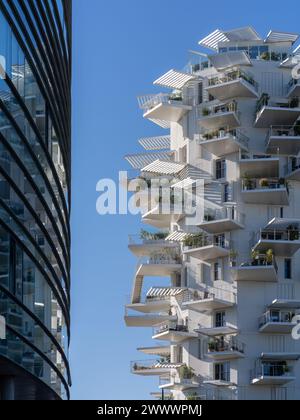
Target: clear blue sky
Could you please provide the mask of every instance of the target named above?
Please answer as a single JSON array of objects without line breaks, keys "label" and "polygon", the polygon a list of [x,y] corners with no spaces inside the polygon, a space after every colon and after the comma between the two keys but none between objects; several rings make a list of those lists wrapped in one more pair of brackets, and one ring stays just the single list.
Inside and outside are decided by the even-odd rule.
[{"label": "clear blue sky", "polygon": [[182,69],[188,57],[187,49],[197,49],[197,41],[217,28],[226,30],[252,24],[264,37],[270,29],[299,32],[299,0],[290,0],[283,2],[253,0],[249,2],[215,0],[211,2],[196,0],[73,0],[74,13],[73,132],[73,153],[72,272],[72,332],[71,363],[73,375],[72,399],[93,399],[97,400],[120,399],[142,400],[149,397],[149,393],[157,389],[157,379],[135,377],[130,374],[129,361],[144,359],[136,350],[137,346],[151,345],[151,330],[129,329],[124,326],[123,318],[126,296],[130,294],[136,261],[127,248],[129,234],[138,233],[141,227],[138,218],[127,216],[101,217],[96,214],[96,184],[100,178],[116,178],[119,170],[128,168],[122,157],[128,153],[141,151],[136,141],[139,137],[164,134],[159,128],[143,120],[136,101],[136,95],[152,93],[152,82],[160,75],[172,68]]}]

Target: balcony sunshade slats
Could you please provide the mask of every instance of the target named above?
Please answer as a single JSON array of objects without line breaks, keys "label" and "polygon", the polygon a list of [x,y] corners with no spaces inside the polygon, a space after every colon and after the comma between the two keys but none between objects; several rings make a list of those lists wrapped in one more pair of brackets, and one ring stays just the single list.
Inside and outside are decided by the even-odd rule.
[{"label": "balcony sunshade slats", "polygon": [[189,234],[185,232],[178,231],[169,235],[166,239],[166,241],[181,242],[183,242],[189,235]]},{"label": "balcony sunshade slats", "polygon": [[146,166],[147,166],[158,160],[170,161],[171,162],[173,158],[173,154],[170,152],[158,152],[156,153],[151,153],[137,154],[129,155],[125,156],[125,160],[135,169],[136,169],[140,170]]},{"label": "balcony sunshade slats", "polygon": [[157,119],[153,119],[149,118],[148,120],[152,122],[160,127],[164,129],[170,129],[170,122],[168,121],[161,120]]},{"label": "balcony sunshade slats", "polygon": [[288,42],[294,44],[299,38],[299,34],[276,31],[271,30],[267,36],[266,41],[264,42],[271,43],[284,42]]},{"label": "balcony sunshade slats", "polygon": [[171,144],[171,140],[170,136],[159,136],[155,137],[141,138],[138,143],[146,150],[161,150],[170,149]]},{"label": "balcony sunshade slats", "polygon": [[156,161],[151,163],[143,168],[141,172],[147,172],[160,174],[165,175],[176,175],[178,174],[184,169],[186,165],[181,164],[168,161],[156,160]]},{"label": "balcony sunshade slats", "polygon": [[185,291],[187,289],[181,288],[155,288],[153,287],[148,291],[147,296],[148,298],[155,297],[173,297],[177,296]]},{"label": "balcony sunshade slats", "polygon": [[177,71],[172,69],[168,72],[159,78],[155,81],[154,80],[154,85],[156,85],[172,89],[176,89],[180,90],[188,83],[196,79],[196,77],[190,74]]},{"label": "balcony sunshade slats", "polygon": [[255,30],[251,27],[243,27],[245,28],[240,28],[229,31],[222,31],[218,29],[213,32],[206,37],[199,41],[199,45],[210,49],[217,50],[219,43],[233,42],[242,41],[257,41],[261,40],[261,39]]}]

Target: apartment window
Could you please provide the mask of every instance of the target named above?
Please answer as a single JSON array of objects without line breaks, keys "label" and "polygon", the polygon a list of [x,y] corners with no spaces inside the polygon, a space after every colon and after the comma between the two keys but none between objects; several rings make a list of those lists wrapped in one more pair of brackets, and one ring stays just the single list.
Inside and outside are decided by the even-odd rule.
[{"label": "apartment window", "polygon": [[280,209],[280,218],[284,218],[284,209],[282,206]]},{"label": "apartment window", "polygon": [[214,281],[218,281],[221,280],[221,267],[219,262],[215,262],[217,263],[214,263]]},{"label": "apartment window", "polygon": [[227,203],[228,202],[230,201],[230,191],[229,184],[224,184],[223,189],[223,202]]},{"label": "apartment window", "polygon": [[203,102],[203,83],[199,83],[198,86],[198,104],[202,104]]},{"label": "apartment window", "polygon": [[216,179],[225,179],[226,177],[226,161],[225,159],[221,159],[216,161]]},{"label": "apartment window", "polygon": [[284,262],[284,273],[285,279],[292,279],[292,260],[290,259],[285,259]]},{"label": "apartment window", "polygon": [[226,362],[227,363],[219,363],[214,366],[214,380],[219,381],[230,382],[230,363]]},{"label": "apartment window", "polygon": [[225,326],[225,321],[226,323],[225,319],[226,313],[224,312],[217,312],[215,315],[215,328],[220,328]]},{"label": "apartment window", "polygon": [[214,239],[215,243],[215,246],[219,246],[220,247],[225,248],[225,235],[223,234],[219,235],[216,235]]}]

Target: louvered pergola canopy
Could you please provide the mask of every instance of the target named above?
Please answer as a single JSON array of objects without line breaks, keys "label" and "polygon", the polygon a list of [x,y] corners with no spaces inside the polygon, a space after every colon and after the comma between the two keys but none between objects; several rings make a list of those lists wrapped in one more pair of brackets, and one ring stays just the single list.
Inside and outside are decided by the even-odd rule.
[{"label": "louvered pergola canopy", "polygon": [[294,44],[299,38],[299,34],[293,33],[284,32],[276,31],[271,30],[267,36],[265,42],[268,43],[288,42]]},{"label": "louvered pergola canopy", "polygon": [[189,235],[189,234],[179,231],[177,231],[169,235],[166,239],[166,241],[183,242]]},{"label": "louvered pergola canopy", "polygon": [[245,41],[260,41],[262,40],[255,30],[251,26],[236,29],[229,31],[223,31],[218,29],[213,32],[206,37],[199,41],[199,45],[210,49],[217,50],[220,43],[232,42]]},{"label": "louvered pergola canopy", "polygon": [[176,175],[182,171],[185,167],[187,165],[172,162],[168,161],[156,160],[143,168],[141,172],[147,172],[160,174],[165,175]]},{"label": "louvered pergola canopy", "polygon": [[196,78],[196,77],[190,74],[177,71],[172,69],[168,72],[155,81],[154,80],[154,85],[156,85],[168,88],[181,90],[187,83],[197,79]]},{"label": "louvered pergola canopy", "polygon": [[167,162],[169,161],[171,162],[173,158],[173,154],[170,152],[159,152],[155,153],[151,153],[137,154],[129,155],[125,156],[125,160],[135,169],[141,170],[146,166],[155,162],[158,160],[162,160]]},{"label": "louvered pergola canopy", "polygon": [[155,137],[141,138],[138,143],[146,150],[161,150],[170,149],[171,144],[171,140],[170,136],[159,136]]}]

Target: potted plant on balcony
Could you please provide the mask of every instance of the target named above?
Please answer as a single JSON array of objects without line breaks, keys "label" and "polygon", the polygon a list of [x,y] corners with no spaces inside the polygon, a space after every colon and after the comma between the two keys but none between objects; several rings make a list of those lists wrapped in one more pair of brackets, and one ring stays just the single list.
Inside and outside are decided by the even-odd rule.
[{"label": "potted plant on balcony", "polygon": [[271,265],[273,264],[274,254],[274,253],[272,249],[270,249],[266,251],[265,257],[266,265]]},{"label": "potted plant on balcony", "polygon": [[252,265],[253,266],[258,266],[259,260],[259,255],[260,255],[258,251],[253,250],[251,253]]},{"label": "potted plant on balcony", "polygon": [[208,348],[209,352],[214,352],[216,349],[216,344],[214,340],[212,338],[208,343]]},{"label": "potted plant on balcony", "polygon": [[253,182],[251,178],[248,174],[245,174],[244,178],[243,176],[243,181],[244,189],[247,190],[252,190],[253,188]]},{"label": "potted plant on balcony", "polygon": [[237,263],[238,253],[236,250],[230,250],[229,259],[230,257],[230,263],[231,267],[236,267]]},{"label": "potted plant on balcony", "polygon": [[191,380],[193,379],[195,375],[194,374],[194,369],[185,365],[180,368],[179,369],[179,376],[181,380]]},{"label": "potted plant on balcony", "polygon": [[202,114],[205,118],[205,116],[209,116],[211,113],[211,111],[207,108],[203,108],[202,110]]},{"label": "potted plant on balcony", "polygon": [[265,178],[263,180],[262,178],[259,182],[260,187],[263,189],[267,189],[269,186],[269,180]]}]

